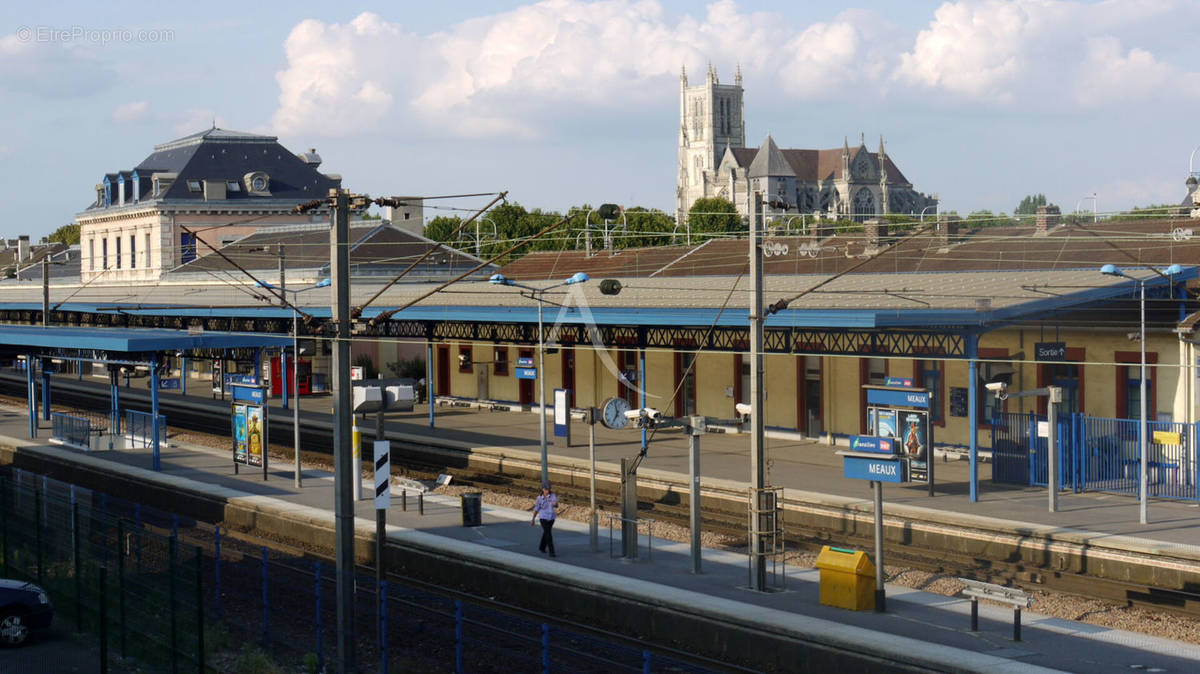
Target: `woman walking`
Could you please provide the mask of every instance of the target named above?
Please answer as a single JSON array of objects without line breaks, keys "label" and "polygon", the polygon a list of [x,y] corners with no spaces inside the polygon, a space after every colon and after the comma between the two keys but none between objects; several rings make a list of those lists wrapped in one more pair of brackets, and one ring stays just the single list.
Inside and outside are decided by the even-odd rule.
[{"label": "woman walking", "polygon": [[534,514],[531,526],[540,521],[543,531],[538,551],[544,553],[548,551],[550,557],[556,557],[552,533],[552,528],[556,518],[556,510],[558,506],[558,498],[551,490],[551,484],[543,481],[541,493],[537,498],[532,510]]}]

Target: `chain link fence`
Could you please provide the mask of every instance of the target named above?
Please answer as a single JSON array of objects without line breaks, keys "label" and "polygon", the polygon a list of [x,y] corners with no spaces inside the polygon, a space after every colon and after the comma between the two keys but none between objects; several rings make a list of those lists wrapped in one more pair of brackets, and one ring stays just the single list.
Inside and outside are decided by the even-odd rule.
[{"label": "chain link fence", "polygon": [[[0,567],[5,577],[35,581],[47,590],[61,619],[77,633],[94,635],[97,661],[114,671],[212,672],[257,671],[336,671],[337,645],[336,568],[322,557],[265,541],[13,468],[8,475],[0,475]],[[559,623],[483,598],[462,595],[395,578],[379,584],[369,572],[355,575],[355,659],[360,672],[443,671],[467,672],[556,671],[587,672],[699,672],[736,670],[740,668],[581,625]]]}]

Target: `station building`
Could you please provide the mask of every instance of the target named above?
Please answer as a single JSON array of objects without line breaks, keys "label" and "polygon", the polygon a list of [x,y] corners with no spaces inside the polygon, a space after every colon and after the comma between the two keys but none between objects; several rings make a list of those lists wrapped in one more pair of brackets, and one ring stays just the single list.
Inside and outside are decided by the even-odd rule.
[{"label": "station building", "polygon": [[[1148,407],[1155,420],[1195,421],[1196,371],[1192,340],[1195,277],[1200,251],[1190,236],[1195,220],[1145,220],[1064,227],[1047,217],[1034,227],[955,229],[949,225],[912,238],[873,222],[861,232],[766,238],[765,302],[796,298],[766,322],[766,423],[770,428],[826,439],[864,432],[867,419],[862,386],[900,377],[933,391],[938,444],[967,445],[974,429],[986,447],[992,411],[1039,411],[1045,403],[1030,399],[998,401],[983,389],[985,382],[1006,377],[1015,391],[1055,384],[1067,392],[1060,412],[1135,419],[1139,409],[1139,281],[1147,288]],[[669,414],[732,417],[735,402],[749,400],[747,241],[713,240],[695,246],[531,253],[498,271],[514,281],[541,288],[586,271],[594,281],[549,291],[544,313],[547,388],[570,388],[574,407],[595,406],[614,395],[655,407]],[[435,396],[458,403],[531,410],[537,401],[536,381],[516,378],[517,361],[538,355],[537,302],[485,279],[496,270],[463,253],[375,221],[354,226],[352,305],[361,309],[353,337],[355,355],[370,358],[379,369],[400,357],[424,357],[434,363],[429,377]],[[284,281],[292,290],[312,285],[327,272],[327,226],[316,223],[261,230],[137,289],[78,283],[51,286],[52,324],[184,328],[291,334],[294,314],[255,284],[279,282],[279,243],[287,253]],[[327,368],[329,289],[315,287],[296,294],[300,336],[314,344],[313,372]],[[0,322],[41,323],[40,287],[0,287]],[[625,287],[618,296],[600,294],[601,278],[617,278]],[[1137,281],[1100,274],[1104,263],[1118,264]],[[211,364],[192,362],[188,378],[211,377]],[[421,256],[425,260],[401,283],[387,283]],[[1181,274],[1169,278],[1154,272],[1172,262],[1183,265]],[[439,292],[440,285],[471,269],[474,275]]]}]

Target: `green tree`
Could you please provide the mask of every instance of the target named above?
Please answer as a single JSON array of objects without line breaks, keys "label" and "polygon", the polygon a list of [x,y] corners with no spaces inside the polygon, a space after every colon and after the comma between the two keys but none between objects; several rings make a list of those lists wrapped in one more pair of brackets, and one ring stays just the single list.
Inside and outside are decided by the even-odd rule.
[{"label": "green tree", "polygon": [[1038,206],[1046,206],[1048,203],[1044,194],[1032,194],[1025,196],[1014,210],[1013,214],[1017,216],[1028,215],[1036,215]]},{"label": "green tree", "polygon": [[720,197],[698,198],[689,210],[688,220],[693,243],[715,237],[717,235],[742,232],[745,228],[734,204],[728,200]]},{"label": "green tree", "polygon": [[447,243],[454,243],[450,241],[451,233],[461,224],[462,220],[456,216],[437,216],[429,221],[426,225],[424,233],[426,237],[432,240]]},{"label": "green tree", "polygon": [[61,243],[65,245],[74,245],[80,243],[80,226],[77,224],[68,224],[60,227],[53,232],[47,237],[48,241]]}]

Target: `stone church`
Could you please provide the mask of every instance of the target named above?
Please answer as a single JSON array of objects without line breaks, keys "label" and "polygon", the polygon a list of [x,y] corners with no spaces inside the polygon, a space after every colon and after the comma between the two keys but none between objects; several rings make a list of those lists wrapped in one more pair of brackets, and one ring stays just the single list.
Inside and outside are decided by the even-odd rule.
[{"label": "stone church", "polygon": [[885,214],[910,214],[915,216],[936,210],[937,200],[916,191],[885,151],[881,137],[878,152],[869,152],[863,139],[852,149],[846,141],[841,149],[780,149],[769,135],[759,148],[746,147],[742,77],[739,67],[733,85],[720,84],[715,69],[710,65],[703,84],[690,87],[686,71],[681,71],[679,157],[676,209],[682,219],[698,198],[721,197],[733,202],[744,217],[750,210],[750,197],[757,192],[764,193],[768,216],[813,215],[819,218],[865,220]]}]

